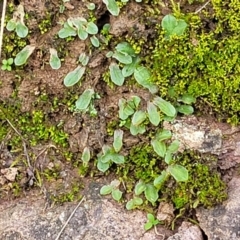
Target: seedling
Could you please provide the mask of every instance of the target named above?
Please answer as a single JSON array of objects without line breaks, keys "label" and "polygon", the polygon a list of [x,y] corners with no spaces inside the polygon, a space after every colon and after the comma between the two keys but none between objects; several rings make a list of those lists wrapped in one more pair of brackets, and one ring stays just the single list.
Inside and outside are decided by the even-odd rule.
[{"label": "seedling", "polygon": [[[70,18],[64,23],[64,27],[58,32],[58,36],[61,38],[65,38],[78,35],[78,36],[81,40],[85,40],[87,39],[89,34],[92,35],[94,35],[98,33],[98,28],[96,24],[92,22],[88,22],[85,18],[81,17],[77,17],[75,18]],[[94,44],[96,41],[96,39],[93,40],[95,40]]]},{"label": "seedling", "polygon": [[119,189],[120,184],[121,184],[119,180],[114,180],[109,184],[111,185],[104,185],[100,190],[100,194],[102,195],[106,195],[111,194],[113,199],[117,201],[121,201],[120,200],[122,197],[122,193]]},{"label": "seedling", "polygon": [[16,31],[17,35],[21,38],[22,38],[26,37],[28,33],[28,29],[25,24],[24,22],[24,18],[25,14],[23,5],[19,4],[16,10],[13,15],[13,18],[8,22],[6,27],[8,31]]},{"label": "seedling", "polygon": [[60,68],[61,66],[61,61],[58,56],[56,49],[50,48],[50,61],[49,61],[51,68],[56,70]]},{"label": "seedling", "polygon": [[102,154],[101,152],[98,156],[97,163],[97,167],[100,171],[105,172],[109,169],[110,165],[114,162],[116,164],[123,164],[125,161],[124,156],[123,156],[118,152],[121,150],[123,143],[122,144],[123,135],[123,131],[121,130],[115,130],[114,134],[114,138],[113,147],[107,146],[109,145],[104,145],[102,148]]},{"label": "seedling", "polygon": [[12,70],[12,66],[11,66],[13,63],[13,58],[8,58],[10,59],[3,59],[2,61],[2,65],[1,69],[4,70],[11,71]]},{"label": "seedling", "polygon": [[87,166],[91,158],[90,149],[87,147],[85,147],[83,151],[81,159],[83,163],[84,166]]},{"label": "seedling", "polygon": [[94,90],[92,89],[86,89],[81,95],[76,102],[76,110],[78,111],[85,112],[87,111],[92,99],[93,99],[94,95]]},{"label": "seedling", "polygon": [[165,16],[164,17],[162,20],[162,26],[166,33],[165,32],[165,37],[168,39],[173,36],[175,35],[178,36],[183,35],[188,25],[187,24],[183,19],[178,19],[173,16],[174,15],[169,14]]},{"label": "seedling", "polygon": [[127,202],[126,207],[127,210],[132,210],[143,204],[143,202],[142,198],[135,196],[135,197]]},{"label": "seedling", "polygon": [[115,0],[103,0],[103,2],[106,6],[109,12],[114,16],[118,16],[120,12],[120,9]]},{"label": "seedling", "polygon": [[147,222],[144,226],[144,228],[146,231],[149,230],[161,222],[157,219],[155,219],[154,215],[149,213],[148,212],[147,217],[148,221]]},{"label": "seedling", "polygon": [[14,60],[14,64],[17,66],[20,66],[25,64],[30,56],[33,52],[35,50],[35,46],[33,45],[28,45],[24,47],[16,56]]}]

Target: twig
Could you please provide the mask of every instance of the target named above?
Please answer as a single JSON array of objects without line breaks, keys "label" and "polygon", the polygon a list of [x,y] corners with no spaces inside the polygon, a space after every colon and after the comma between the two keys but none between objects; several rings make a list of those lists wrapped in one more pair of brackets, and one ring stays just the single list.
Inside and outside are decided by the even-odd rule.
[{"label": "twig", "polygon": [[156,224],[154,227],[155,234],[162,237],[162,239],[160,240],[164,240],[165,238],[165,234],[160,234],[157,229]]},{"label": "twig", "polygon": [[60,237],[65,228],[75,213],[76,211],[84,200],[85,200],[85,199],[84,195],[83,197],[76,207],[75,208],[69,217],[59,233],[55,239],[55,240],[59,240]]},{"label": "twig", "polygon": [[201,7],[197,10],[195,12],[196,15],[198,13],[209,4],[210,0],[208,1]]},{"label": "twig", "polygon": [[10,120],[6,118],[6,120],[8,123],[16,133],[20,136],[23,141],[26,141],[23,137],[19,132],[13,125],[10,121]]},{"label": "twig", "polygon": [[0,37],[0,60],[1,58],[1,54],[2,46],[3,38],[4,26],[5,16],[6,12],[7,0],[3,0],[3,6],[2,11],[1,22]]}]

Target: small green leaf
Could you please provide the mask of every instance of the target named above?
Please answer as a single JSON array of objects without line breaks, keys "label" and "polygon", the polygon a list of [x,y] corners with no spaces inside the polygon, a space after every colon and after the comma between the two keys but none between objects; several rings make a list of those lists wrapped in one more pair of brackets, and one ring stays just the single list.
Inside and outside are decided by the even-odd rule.
[{"label": "small green leaf", "polygon": [[86,26],[86,32],[93,35],[98,33],[98,29],[97,25],[92,22],[88,22]]},{"label": "small green leaf", "polygon": [[128,201],[126,205],[126,209],[129,210],[131,210],[135,208],[135,205],[133,199],[132,199]]},{"label": "small green leaf", "polygon": [[97,37],[96,36],[92,36],[91,38],[90,36],[90,40],[93,46],[97,48],[100,46],[100,43]]},{"label": "small green leaf", "polygon": [[12,19],[9,21],[8,22],[6,26],[7,30],[10,31],[14,31],[16,27],[17,24],[15,20],[13,19]]},{"label": "small green leaf", "polygon": [[88,9],[90,10],[94,10],[95,8],[95,4],[93,3],[89,3],[87,6]]},{"label": "small green leaf", "polygon": [[165,114],[170,117],[174,117],[176,114],[176,110],[175,108],[170,102],[166,101],[160,97],[155,97],[153,101],[154,104],[159,107],[160,110]]},{"label": "small green leaf", "polygon": [[135,112],[134,111],[129,105],[125,99],[119,99],[119,104],[118,102],[119,110],[119,115],[120,119],[125,120],[131,115]]},{"label": "small green leaf", "polygon": [[188,180],[188,170],[184,167],[180,165],[179,165],[175,164],[177,165],[172,165],[168,166],[167,171],[174,177],[177,182],[184,182]]},{"label": "small green leaf", "polygon": [[156,93],[158,89],[157,88],[154,84],[150,82],[150,78],[151,76],[149,71],[146,67],[140,66],[138,67],[134,70],[134,76],[136,80],[139,84],[145,88],[146,88],[152,93]]},{"label": "small green leaf", "polygon": [[158,195],[158,190],[151,184],[147,184],[146,186],[145,193],[144,191],[146,199],[152,203],[153,204],[157,201],[159,196]]},{"label": "small green leaf", "polygon": [[84,26],[82,26],[78,28],[77,33],[79,38],[84,41],[85,40],[87,39],[88,35],[89,34],[85,31]]},{"label": "small green leaf", "polygon": [[136,195],[140,195],[142,193],[146,190],[146,184],[144,182],[140,181],[135,185],[135,187],[134,191]]},{"label": "small green leaf", "polygon": [[72,36],[76,36],[77,34],[75,29],[71,26],[70,26],[68,22],[66,22],[65,21],[64,26],[58,33],[59,38],[66,38]]},{"label": "small green leaf", "polygon": [[186,115],[190,115],[193,114],[194,110],[192,106],[188,105],[181,105],[177,108],[178,112],[179,112]]},{"label": "small green leaf", "polygon": [[86,53],[81,53],[78,60],[83,66],[86,66],[88,64],[89,60],[89,56],[86,55]]},{"label": "small green leaf", "polygon": [[103,195],[107,195],[111,193],[113,189],[114,188],[110,185],[104,185],[100,190],[100,194]]},{"label": "small green leaf", "polygon": [[125,55],[119,52],[114,52],[112,56],[113,58],[117,59],[120,63],[127,64],[131,64],[132,62],[132,57],[128,55]]},{"label": "small green leaf", "polygon": [[90,153],[90,149],[87,147],[85,147],[82,154],[81,160],[82,160],[84,164],[87,164],[89,162],[91,157]]},{"label": "small green leaf", "polygon": [[146,130],[146,129],[145,125],[142,125],[136,126],[132,124],[131,123],[130,129],[130,133],[134,136],[136,136],[138,134],[143,134]]},{"label": "small green leaf", "polygon": [[114,200],[119,201],[120,201],[120,200],[122,197],[122,192],[118,189],[113,189],[112,192],[112,196]]},{"label": "small green leaf", "polygon": [[132,63],[130,64],[125,65],[122,70],[122,73],[124,77],[128,77],[132,75],[134,72],[134,71],[138,65],[140,61],[141,60],[137,57],[133,58],[132,59]]},{"label": "small green leaf", "polygon": [[25,38],[26,37],[28,33],[28,29],[23,23],[19,22],[17,22],[16,27],[16,31],[17,35],[21,38]]},{"label": "small green leaf", "polygon": [[155,220],[155,218],[153,214],[148,213],[147,216],[147,220],[148,218],[149,222],[153,223]]},{"label": "small green leaf", "polygon": [[33,45],[28,45],[24,47],[16,56],[14,60],[14,62],[16,66],[20,66],[26,63],[26,62],[29,57],[33,52],[35,48],[35,46]]},{"label": "small green leaf", "polygon": [[168,151],[172,153],[178,152],[177,151],[179,148],[180,143],[179,140],[175,140],[168,146],[167,151]]},{"label": "small green leaf", "polygon": [[75,84],[80,81],[85,72],[85,67],[78,66],[77,68],[76,68],[72,71],[68,73],[64,79],[64,84],[66,87],[70,87],[74,85]]},{"label": "small green leaf", "polygon": [[172,152],[171,152],[167,150],[165,155],[164,160],[168,165],[170,164],[173,158],[173,156]]},{"label": "small green leaf", "polygon": [[56,69],[56,70],[60,68],[61,66],[61,62],[59,58],[56,50],[52,48],[50,48],[50,60],[49,62],[52,69]]},{"label": "small green leaf", "polygon": [[146,113],[144,111],[140,110],[138,111],[136,111],[133,116],[132,119],[132,121],[131,121],[134,126],[138,126],[145,121],[146,117]]},{"label": "small green leaf", "polygon": [[104,163],[100,160],[102,159],[98,159],[97,163],[97,167],[99,171],[104,172],[105,172],[109,169],[110,165],[110,163],[108,162]]},{"label": "small green leaf", "polygon": [[160,115],[158,111],[156,106],[151,102],[149,102],[148,101],[147,106],[148,117],[150,121],[154,126],[158,126],[160,122],[161,118],[160,120]]},{"label": "small green leaf", "polygon": [[122,139],[123,141],[123,131],[119,129],[120,130],[115,130],[114,133],[114,139],[113,146],[115,151],[118,152],[121,150],[123,144]]},{"label": "small green leaf", "polygon": [[134,50],[131,45],[127,42],[122,42],[118,44],[115,48],[117,51],[118,52],[124,54],[125,56],[129,55],[130,56],[134,56],[136,55]]},{"label": "small green leaf", "polygon": [[94,94],[94,90],[92,89],[86,89],[81,95],[78,100],[77,100],[75,104],[76,104],[76,109],[80,111],[85,111],[88,107]]},{"label": "small green leaf", "polygon": [[156,187],[159,191],[165,182],[168,176],[167,172],[164,170],[161,172],[161,176],[160,174],[156,179],[155,177],[154,183],[153,183],[155,187]]},{"label": "small green leaf", "polygon": [[178,101],[180,101],[186,104],[191,104],[196,102],[196,98],[189,94],[184,94],[183,96],[178,99]]},{"label": "small green leaf", "polygon": [[123,156],[119,154],[115,153],[116,154],[112,154],[112,159],[111,159],[114,163],[119,164],[123,164],[125,161],[124,156]]},{"label": "small green leaf", "polygon": [[113,63],[109,66],[110,71],[110,75],[112,82],[119,86],[122,86],[124,82],[125,79],[124,78],[122,74],[122,72],[117,64]]},{"label": "small green leaf", "polygon": [[103,0],[103,3],[105,3],[108,10],[113,16],[117,16],[119,15],[120,9],[117,4],[115,0]]},{"label": "small green leaf", "polygon": [[160,157],[164,157],[166,152],[166,145],[165,143],[158,140],[159,139],[154,139],[151,141],[151,145],[152,145],[154,150]]},{"label": "small green leaf", "polygon": [[150,222],[147,222],[146,224],[145,222],[144,229],[146,231],[150,230],[153,226],[154,225]]},{"label": "small green leaf", "polygon": [[169,139],[172,137],[172,134],[170,130],[163,129],[163,130],[157,133],[155,137],[158,141],[161,141]]},{"label": "small green leaf", "polygon": [[179,36],[183,34],[187,26],[187,24],[184,20],[180,19],[176,19],[173,15],[169,14],[163,17],[165,18],[162,19],[162,23],[161,23],[163,28],[166,32],[166,37],[171,37],[169,36],[175,35]]},{"label": "small green leaf", "polygon": [[7,61],[7,62],[8,65],[12,65],[14,61],[14,59],[13,58],[9,58]]}]

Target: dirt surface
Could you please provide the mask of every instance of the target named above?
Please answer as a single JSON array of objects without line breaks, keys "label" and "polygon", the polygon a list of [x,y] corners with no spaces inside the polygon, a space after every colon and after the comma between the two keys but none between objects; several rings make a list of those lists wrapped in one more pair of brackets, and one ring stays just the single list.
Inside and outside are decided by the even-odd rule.
[{"label": "dirt surface", "polygon": [[[120,98],[129,99],[133,95],[141,96],[141,106],[146,107],[148,101],[151,97],[149,91],[131,83],[131,79],[123,87],[117,87],[110,83],[104,77],[111,60],[105,54],[114,47],[117,40],[132,35],[137,39],[143,38],[153,42],[156,33],[149,27],[149,23],[145,23],[140,18],[148,8],[132,1],[125,6],[122,14],[117,18],[110,15],[102,1],[98,0],[93,1],[96,6],[94,13],[99,30],[107,23],[111,24],[110,35],[114,38],[108,49],[93,48],[88,40],[71,39],[67,41],[56,37],[64,22],[70,17],[80,16],[89,17],[86,1],[71,0],[65,3],[65,9],[63,13],[59,14],[59,7],[64,2],[56,0],[49,1],[27,0],[20,1],[9,1],[15,9],[20,2],[28,15],[26,22],[30,33],[26,41],[36,46],[35,50],[24,67],[14,68],[11,72],[0,70],[0,103],[6,111],[4,117],[0,118],[2,129],[8,129],[1,135],[0,150],[0,200],[2,211],[7,210],[7,201],[18,203],[40,201],[45,210],[59,204],[72,201],[76,202],[88,194],[86,186],[97,181],[100,185],[107,184],[115,178],[114,174],[105,174],[98,171],[96,167],[96,158],[104,144],[112,144],[113,138],[109,132],[115,127],[119,125],[118,116],[118,102]],[[180,120],[180,130],[185,126],[191,136],[194,131],[210,132],[208,141],[201,147],[210,149],[210,153],[219,156],[218,166],[214,167],[219,169],[227,183],[236,172],[240,162],[239,128],[234,128],[227,124],[218,122],[213,118],[204,118],[188,118]],[[40,112],[43,116],[44,127],[50,129],[54,128],[67,134],[66,142],[58,144],[49,129],[49,137],[34,144],[29,140],[39,129],[33,128],[33,133],[24,134],[23,126],[33,127],[27,121],[34,121],[34,112]],[[75,221],[82,221],[82,231],[74,234],[70,231],[77,228],[70,226],[64,239],[98,239],[88,237],[88,232],[98,228],[96,235],[100,235],[101,224],[88,219],[86,215],[87,207],[85,206],[77,213]],[[84,52],[91,53],[87,71],[82,82],[69,88],[64,87],[63,79],[69,72],[76,68],[79,55]],[[97,115],[93,117],[89,114],[82,114],[73,110],[75,102],[83,91],[88,88],[92,88],[101,97],[94,100],[94,106],[97,111]],[[127,156],[135,145],[148,143],[151,136],[145,135],[133,136],[124,128],[123,155]],[[106,239],[106,234],[112,239],[161,239],[152,231],[149,236],[141,230],[135,236],[129,228],[126,235],[112,236],[111,229],[99,239]],[[66,219],[60,223],[50,215],[51,220],[44,219],[43,230],[52,221],[57,232],[46,233],[42,233],[42,229],[31,229],[36,233],[40,234],[38,239],[54,239]],[[49,48],[55,48],[59,50],[59,56],[62,60],[62,67],[54,71],[49,64]],[[89,147],[93,158],[88,169],[82,167],[81,155],[85,147]],[[166,14],[170,13],[170,3],[166,3],[158,17],[153,19],[147,19],[151,23],[156,23]],[[5,235],[0,239],[24,239],[24,231],[11,233],[11,228],[3,234],[10,233],[11,237]],[[45,19],[50,19],[49,27],[46,32],[42,34],[38,25]],[[164,231],[161,225],[159,229],[165,232],[165,237],[170,237],[176,231],[170,231],[167,223]],[[104,209],[115,207],[107,201],[98,199],[104,205]],[[198,9],[201,4],[196,4],[183,11],[192,11]],[[133,231],[138,232],[138,227],[146,222],[146,218],[140,220]],[[201,142],[197,139],[189,149],[202,150],[195,144]],[[93,208],[95,203],[91,202],[91,211],[95,211],[97,217],[99,209]],[[41,221],[39,208],[35,213],[37,219]],[[21,116],[28,116],[26,123],[20,121]],[[113,218],[123,213],[117,210],[111,217]],[[169,125],[169,130],[176,131],[175,125]],[[136,216],[143,218],[143,212],[139,211]],[[27,216],[26,203],[22,214]],[[29,235],[27,239],[37,239],[37,235],[33,237]],[[123,215],[120,220],[124,222],[127,215]],[[17,143],[13,141],[17,135],[19,139]],[[60,214],[64,207],[55,211]],[[125,191],[126,199],[131,195]],[[17,217],[13,214],[13,221],[17,221]],[[181,224],[182,220],[176,223],[178,228]],[[92,226],[92,230],[88,230],[89,224]],[[216,152],[211,144],[217,147]],[[182,139],[187,135],[184,131]],[[3,55],[6,59],[11,56]],[[8,17],[11,15],[8,8]]]}]

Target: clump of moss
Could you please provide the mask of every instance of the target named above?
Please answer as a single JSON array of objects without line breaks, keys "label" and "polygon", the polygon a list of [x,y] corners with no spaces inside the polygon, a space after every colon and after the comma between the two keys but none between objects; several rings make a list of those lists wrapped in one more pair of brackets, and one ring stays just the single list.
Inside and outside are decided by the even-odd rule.
[{"label": "clump of moss", "polygon": [[166,183],[166,187],[162,192],[164,196],[165,196],[172,201],[177,209],[179,209],[187,206],[191,208],[194,208],[200,205],[206,207],[211,207],[215,205],[223,202],[227,197],[226,189],[226,185],[221,179],[220,175],[217,171],[213,165],[217,165],[216,164],[217,159],[212,156],[202,156],[195,152],[187,152],[178,156],[176,161],[180,164],[187,168],[189,172],[189,178],[187,182],[183,182],[175,183],[171,188],[167,186],[168,183]]},{"label": "clump of moss", "polygon": [[141,179],[144,183],[152,182],[156,176],[157,177],[161,172],[161,170],[160,165],[162,161],[154,152],[152,148],[149,144],[139,144],[132,148],[131,149],[129,154],[126,159],[125,164],[122,166],[118,166],[118,169],[117,174],[122,178],[125,183],[127,187],[127,191],[131,191],[133,189],[136,182]]},{"label": "clump of moss", "polygon": [[201,111],[207,106],[213,110],[221,119],[225,119],[229,122],[236,124],[239,122],[240,100],[239,94],[240,76],[240,57],[239,59],[240,49],[239,35],[240,25],[235,20],[239,19],[240,9],[240,4],[234,0],[230,0],[222,2],[215,0],[212,1],[213,7],[208,14],[201,19],[200,16],[189,14],[185,16],[185,20],[189,25],[188,32],[179,37],[174,37],[170,40],[165,39],[163,31],[160,25],[158,26],[159,34],[154,47],[152,59],[153,65],[149,62],[153,71],[153,81],[160,86],[161,95],[166,96],[169,86],[172,85],[178,94],[183,94],[187,92],[200,99],[196,105]]}]

